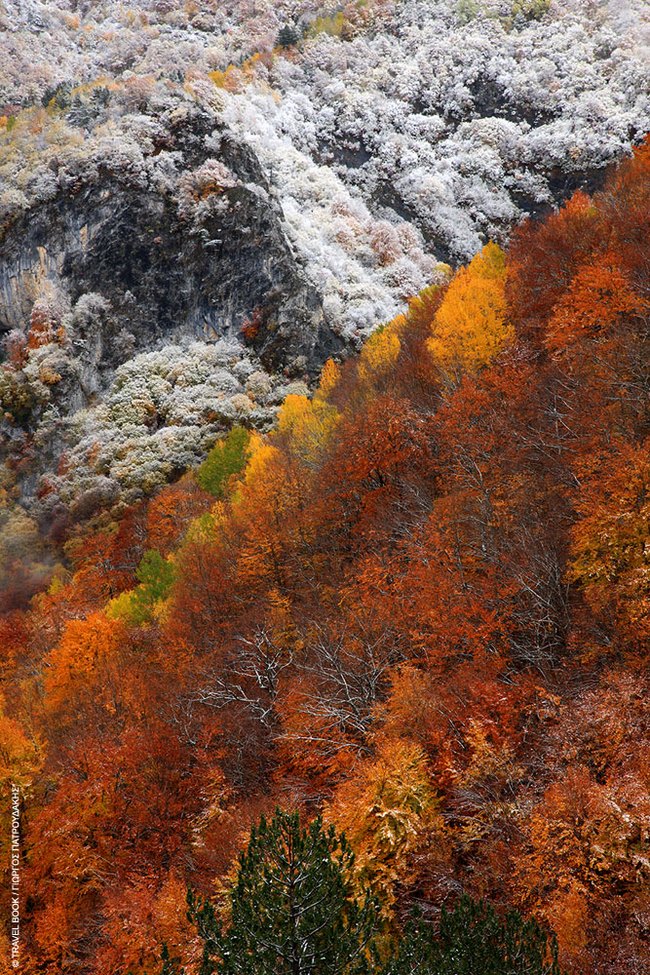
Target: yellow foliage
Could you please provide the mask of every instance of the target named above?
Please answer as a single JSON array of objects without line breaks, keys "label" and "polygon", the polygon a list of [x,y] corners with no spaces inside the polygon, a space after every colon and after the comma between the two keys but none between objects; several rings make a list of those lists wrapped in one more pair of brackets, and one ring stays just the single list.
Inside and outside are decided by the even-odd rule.
[{"label": "yellow foliage", "polygon": [[332,359],[328,359],[323,367],[320,378],[320,383],[315,395],[318,398],[327,398],[336,387],[340,381],[341,373],[340,367]]},{"label": "yellow foliage", "polygon": [[179,548],[180,554],[190,545],[195,543],[210,542],[214,543],[220,529],[226,521],[226,505],[221,501],[216,501],[209,512],[192,519],[189,525]]},{"label": "yellow foliage", "polygon": [[321,34],[328,34],[332,36],[339,37],[343,36],[347,31],[349,26],[348,21],[343,11],[339,11],[331,15],[324,15],[316,18],[309,28],[308,32],[308,36],[315,37]]},{"label": "yellow foliage", "polygon": [[245,485],[249,487],[263,480],[271,467],[282,458],[282,452],[276,447],[258,435],[251,438],[250,449],[250,458],[246,467],[243,480]]},{"label": "yellow foliage", "polygon": [[413,878],[414,856],[438,824],[437,806],[430,781],[425,754],[417,744],[399,739],[383,743],[374,762],[360,767],[338,790],[331,804],[326,808],[324,817],[344,832],[356,855],[355,868],[356,878],[361,888],[368,886],[379,895],[386,915],[390,917],[396,898],[397,886],[406,884]]},{"label": "yellow foliage", "polygon": [[302,403],[290,403],[285,414],[285,432],[288,432],[289,450],[276,447],[272,442],[260,440],[260,445],[254,448],[238,491],[233,498],[226,523],[226,530],[238,534],[244,541],[239,555],[238,568],[242,580],[246,579],[248,584],[258,584],[263,580],[281,588],[286,584],[282,566],[281,551],[291,538],[291,531],[304,500],[305,467],[290,458],[288,452],[297,452],[302,437],[308,445],[302,447],[306,452],[311,449],[310,438],[313,432],[310,421],[310,415]]},{"label": "yellow foliage", "polygon": [[27,736],[17,721],[4,713],[3,702],[0,696],[0,782],[1,790],[5,796],[9,793],[8,787],[10,783],[20,784],[27,784],[33,773],[38,767],[39,763],[40,745],[37,741]]},{"label": "yellow foliage", "polygon": [[254,79],[256,70],[259,63],[262,60],[258,52],[246,60],[240,65],[231,64],[227,66],[225,70],[215,70],[209,73],[209,77],[217,87],[232,93],[241,91],[247,83]]},{"label": "yellow foliage", "polygon": [[68,700],[69,692],[72,685],[94,682],[112,656],[119,651],[124,641],[124,629],[120,620],[112,619],[101,613],[93,613],[85,619],[73,619],[67,623],[59,643],[51,652],[48,659],[48,669],[44,681],[47,707],[55,709]]},{"label": "yellow foliage", "polygon": [[451,282],[434,319],[432,334],[427,346],[442,371],[456,382],[464,372],[474,372],[489,363],[514,336],[514,329],[506,320],[505,282],[506,276],[505,255],[497,245],[489,242],[466,268],[461,268]]},{"label": "yellow foliage", "polygon": [[378,329],[369,337],[362,350],[359,358],[358,373],[361,380],[365,382],[370,382],[374,379],[385,375],[397,361],[401,347],[399,333],[405,322],[404,316],[399,316],[390,323]]},{"label": "yellow foliage", "polygon": [[523,770],[514,763],[514,750],[507,744],[497,746],[492,743],[484,726],[478,721],[470,719],[464,733],[467,744],[471,750],[470,762],[461,777],[462,786],[472,786],[485,780],[492,779],[502,782],[509,782],[521,775]]},{"label": "yellow foliage", "polygon": [[68,572],[62,564],[58,563],[53,570],[47,591],[49,596],[56,596],[62,591],[69,582],[70,576]]},{"label": "yellow foliage", "polygon": [[217,87],[230,92],[235,92],[240,91],[244,83],[244,77],[240,69],[233,65],[229,65],[225,70],[216,70],[209,73],[209,77]]},{"label": "yellow foliage", "polygon": [[110,600],[105,608],[105,615],[112,620],[121,620],[127,623],[132,623],[135,610],[133,602],[133,595],[134,591],[130,590],[122,593]]},{"label": "yellow foliage", "polygon": [[278,430],[280,434],[288,435],[290,451],[308,463],[315,462],[335,429],[339,418],[337,409],[321,397],[311,400],[304,396],[291,394],[286,397],[278,417]]}]

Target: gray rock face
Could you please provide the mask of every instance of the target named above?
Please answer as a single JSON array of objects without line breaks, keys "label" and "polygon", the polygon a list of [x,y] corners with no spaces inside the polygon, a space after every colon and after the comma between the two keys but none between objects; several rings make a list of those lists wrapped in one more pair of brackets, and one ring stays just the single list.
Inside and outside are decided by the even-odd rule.
[{"label": "gray rock face", "polygon": [[[71,176],[50,162],[59,186],[52,199],[36,203],[9,226],[0,240],[0,330],[25,329],[36,294],[47,282],[73,305],[87,292],[104,298],[109,309],[102,326],[103,334],[85,337],[97,346],[99,341],[98,369],[105,375],[135,352],[186,338],[208,341],[230,336],[252,345],[267,369],[295,375],[315,374],[327,357],[343,345],[325,319],[320,299],[309,284],[282,228],[282,215],[252,151],[235,140],[208,111],[196,110],[176,124],[172,121],[148,159],[145,173],[99,161],[97,168]],[[155,165],[162,153],[168,168]]]},{"label": "gray rock face", "polygon": [[286,236],[280,207],[252,149],[234,137],[215,111],[181,94],[164,92],[148,102],[94,126],[81,142],[75,132],[59,152],[46,142],[32,173],[28,157],[12,189],[0,199],[0,332],[10,333],[5,364],[0,362],[0,474],[19,505],[37,519],[44,532],[71,526],[103,509],[132,503],[201,460],[217,438],[236,422],[265,431],[270,425],[285,394],[295,388],[305,391],[328,357],[344,350],[344,341],[327,322],[321,298]]}]

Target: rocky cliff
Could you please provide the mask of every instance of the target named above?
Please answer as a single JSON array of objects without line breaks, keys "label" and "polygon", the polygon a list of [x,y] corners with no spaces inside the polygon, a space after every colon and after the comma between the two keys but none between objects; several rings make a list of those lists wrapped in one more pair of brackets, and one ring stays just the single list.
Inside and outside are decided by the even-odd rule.
[{"label": "rocky cliff", "polygon": [[25,329],[36,297],[54,293],[72,307],[87,292],[103,298],[109,311],[103,318],[101,332],[79,337],[92,346],[98,369],[105,375],[130,353],[189,338],[209,341],[234,336],[250,343],[267,367],[296,375],[315,374],[327,357],[343,345],[325,318],[319,297],[312,289],[282,227],[282,213],[252,150],[234,138],[210,111],[191,102],[180,102],[151,140],[150,151],[141,154],[142,169],[98,156],[96,166],[71,170],[64,159],[50,158],[47,166],[57,185],[48,200],[37,200],[24,213],[9,221],[0,243],[0,329]]},{"label": "rocky cliff", "polygon": [[526,214],[544,214],[578,188],[592,189],[650,125],[642,0],[600,4],[594,17],[580,0],[458,0],[350,3],[342,8],[320,3],[192,4],[184,7],[156,0],[96,5],[21,0],[0,11],[8,57],[0,68],[0,356],[0,488],[48,528],[135,501],[197,461],[233,421],[265,430],[287,390],[307,388],[327,358],[358,348],[373,330],[403,309],[408,298],[471,257],[489,238],[505,244],[511,227]]}]

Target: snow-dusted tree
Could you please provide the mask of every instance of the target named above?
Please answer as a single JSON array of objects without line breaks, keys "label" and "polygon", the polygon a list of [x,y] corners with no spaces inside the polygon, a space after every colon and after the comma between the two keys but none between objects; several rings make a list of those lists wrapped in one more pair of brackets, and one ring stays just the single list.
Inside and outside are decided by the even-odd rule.
[{"label": "snow-dusted tree", "polygon": [[298,814],[277,810],[270,822],[263,818],[252,831],[247,849],[240,857],[238,877],[229,895],[230,923],[223,927],[210,902],[189,893],[190,914],[196,922],[204,944],[202,975],[218,972],[222,975],[361,975],[367,971],[376,925],[376,904],[369,895],[359,899],[353,895],[350,879],[354,856],[346,840],[331,827],[326,829],[318,818],[303,827]]}]

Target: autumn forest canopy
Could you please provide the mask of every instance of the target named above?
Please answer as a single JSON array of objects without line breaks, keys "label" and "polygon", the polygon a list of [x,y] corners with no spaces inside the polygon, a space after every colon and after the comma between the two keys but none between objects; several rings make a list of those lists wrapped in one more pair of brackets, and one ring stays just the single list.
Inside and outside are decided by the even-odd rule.
[{"label": "autumn forest canopy", "polygon": [[[326,363],[314,394],[288,393],[272,431],[260,434],[242,417],[199,465],[119,514],[88,519],[56,539],[58,562],[47,586],[28,601],[9,600],[0,619],[1,672],[0,775],[23,788],[23,969],[28,972],[115,975],[185,972],[420,973],[538,973],[641,975],[650,953],[648,654],[650,643],[650,286],[646,220],[650,211],[650,147],[646,142],[591,197],[580,191],[546,220],[521,224],[506,251],[490,242],[463,268],[409,300],[408,309],[375,331],[355,357]],[[277,947],[262,951],[266,931],[297,938],[282,884],[292,869],[300,879],[311,955],[292,968]],[[457,944],[474,945],[460,968]]]}]

